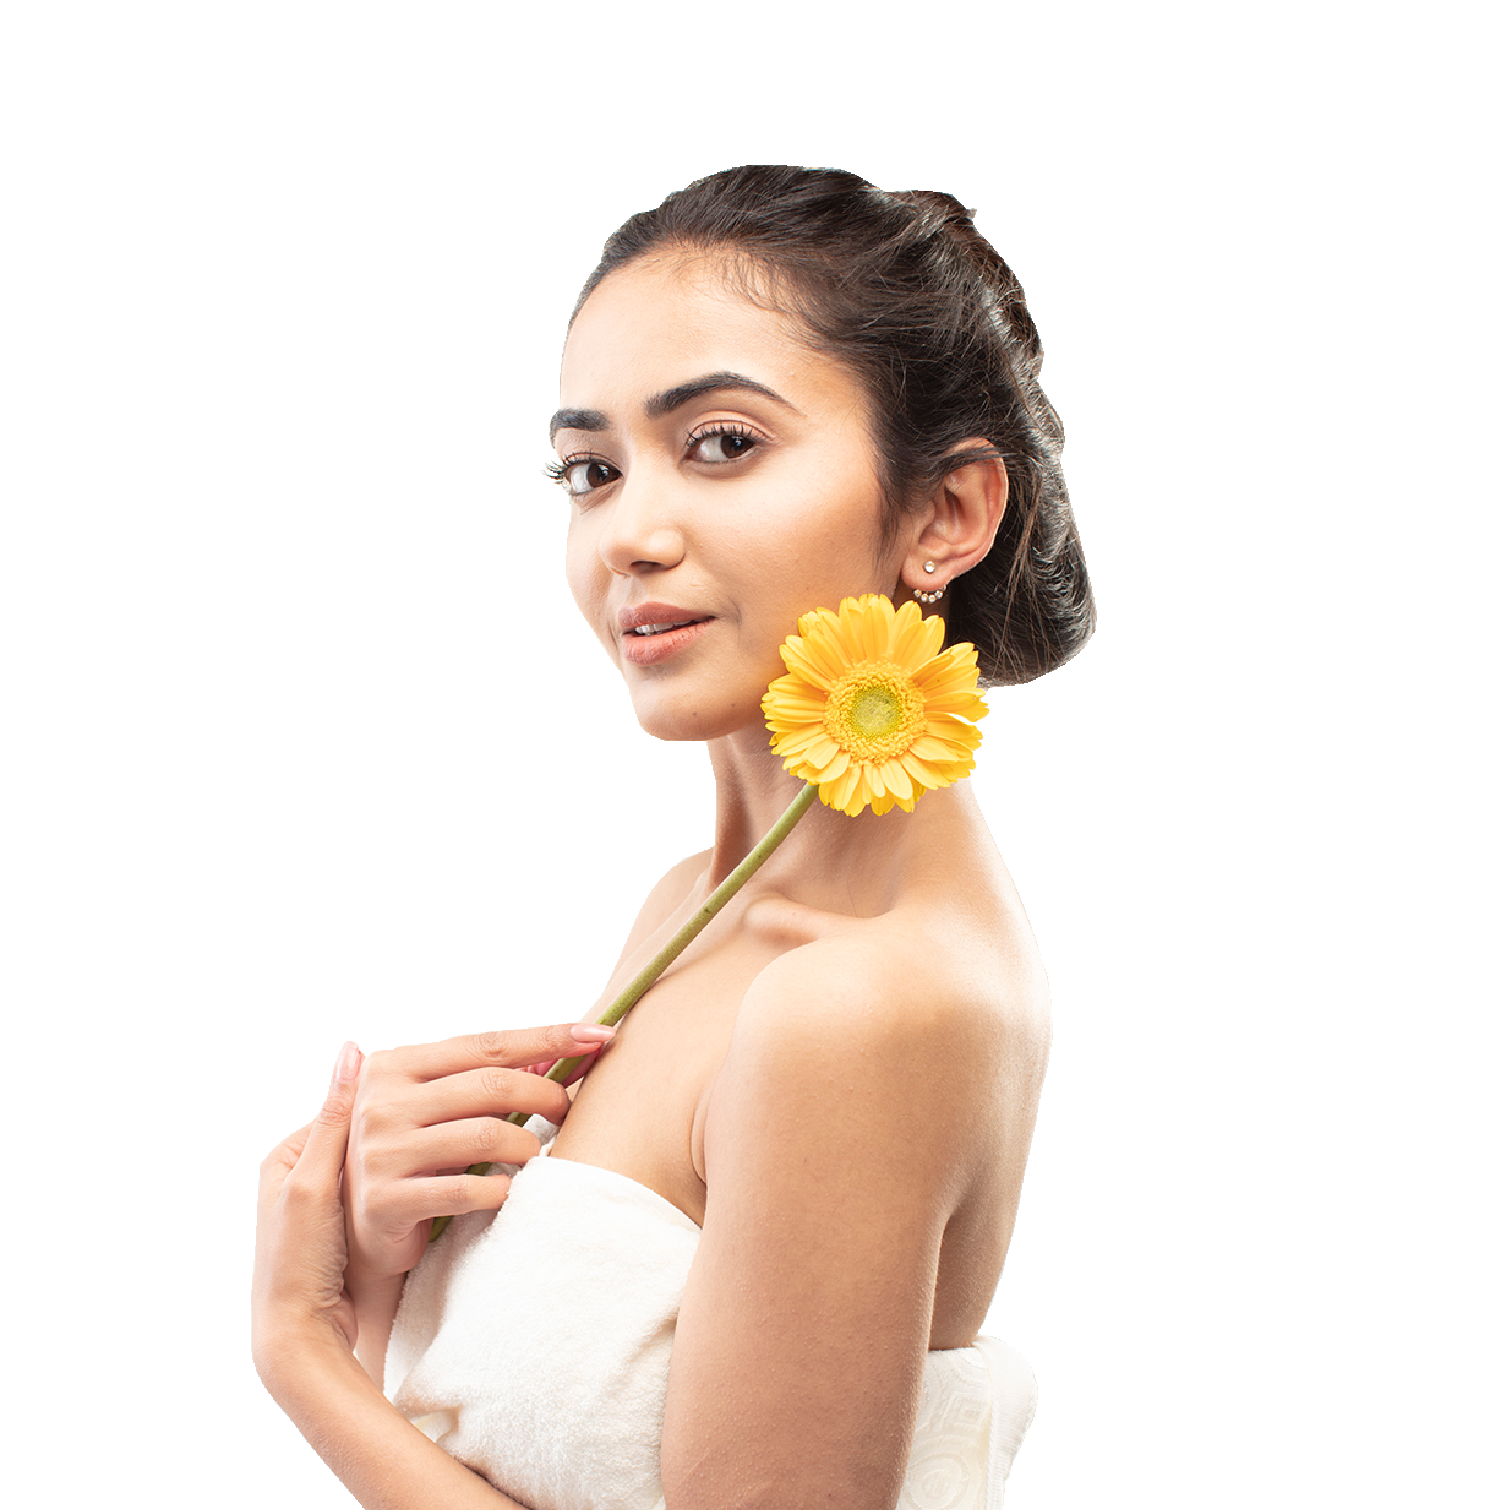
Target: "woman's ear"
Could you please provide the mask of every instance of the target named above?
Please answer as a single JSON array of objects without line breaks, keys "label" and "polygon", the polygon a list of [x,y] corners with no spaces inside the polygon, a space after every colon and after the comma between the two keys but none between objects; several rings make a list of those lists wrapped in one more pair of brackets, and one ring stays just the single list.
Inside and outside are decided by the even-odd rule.
[{"label": "woman's ear", "polygon": [[[905,517],[904,529],[910,542],[901,567],[901,586],[906,592],[937,593],[976,564],[990,551],[1005,510],[1009,487],[1003,460],[996,457],[967,460],[940,481],[921,508]],[[994,448],[988,440],[978,438],[965,441],[951,449],[964,454]]]}]

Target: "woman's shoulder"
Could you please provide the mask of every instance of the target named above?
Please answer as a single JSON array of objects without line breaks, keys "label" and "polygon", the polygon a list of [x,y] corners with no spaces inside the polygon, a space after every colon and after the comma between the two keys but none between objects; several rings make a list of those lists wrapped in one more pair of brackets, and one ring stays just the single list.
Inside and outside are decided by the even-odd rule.
[{"label": "woman's shoulder", "polygon": [[763,1078],[796,1076],[818,1092],[841,1081],[852,1089],[862,1080],[873,1093],[969,1102],[998,1096],[1005,1078],[1024,1090],[1040,1082],[1050,1039],[1047,985],[1027,926],[994,930],[903,912],[846,921],[774,959],[750,985],[736,1019],[728,1056],[737,1068]]},{"label": "woman's shoulder", "polygon": [[683,905],[692,891],[707,871],[711,851],[703,852],[687,857],[671,867],[652,887],[633,923],[620,957],[620,965],[652,935],[662,928]]},{"label": "woman's shoulder", "polygon": [[936,1307],[934,1338],[973,1335],[981,1295],[989,1297],[1005,1250],[1047,1058],[1049,1039],[1046,992],[1034,966],[991,951],[922,948],[911,930],[880,918],[860,920],[784,953],[762,970],[743,997],[726,1054],[693,1121],[694,1167],[708,1191],[709,1209],[757,1181],[773,1211],[816,1244],[823,1221],[811,1206],[831,1207],[839,1224],[915,1233],[938,1267],[947,1229],[974,1234],[965,1258],[951,1257]]}]

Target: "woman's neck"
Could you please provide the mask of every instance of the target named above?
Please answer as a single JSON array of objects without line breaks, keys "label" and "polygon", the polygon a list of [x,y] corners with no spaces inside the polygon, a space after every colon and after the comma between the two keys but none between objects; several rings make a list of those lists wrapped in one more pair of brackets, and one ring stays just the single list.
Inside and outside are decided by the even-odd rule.
[{"label": "woman's neck", "polygon": [[[896,810],[879,818],[868,810],[855,819],[815,802],[750,884],[826,910],[873,912],[894,904],[899,886],[918,878],[941,853],[935,841],[943,829],[952,829],[950,849],[966,842],[964,832],[983,821],[966,782],[924,795],[913,815]],[[710,889],[726,878],[774,824],[803,788],[800,779],[786,772],[771,751],[768,732],[761,726],[723,737],[708,744],[716,782],[715,830],[708,881]]]}]

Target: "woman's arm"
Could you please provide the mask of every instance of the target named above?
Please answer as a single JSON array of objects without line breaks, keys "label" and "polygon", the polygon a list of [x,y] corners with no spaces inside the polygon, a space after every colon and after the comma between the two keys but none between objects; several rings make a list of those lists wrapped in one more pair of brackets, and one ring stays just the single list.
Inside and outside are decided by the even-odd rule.
[{"label": "woman's arm", "polygon": [[[362,1060],[354,1046],[346,1046],[320,1116],[276,1148],[262,1166],[252,1312],[254,1361],[266,1388],[366,1510],[506,1510],[517,1505],[431,1442],[390,1404],[352,1352],[358,1338],[358,1310],[348,1286],[347,1224],[341,1189]],[[535,1095],[517,1068],[560,1052],[573,1041],[565,1027],[466,1039],[416,1050],[435,1079],[476,1075],[475,1056],[488,1055],[486,1070],[502,1069],[514,1076],[514,1102]],[[460,1176],[429,1181],[430,1194],[407,1192],[429,1214],[486,1208],[485,1202],[501,1202],[508,1182],[499,1176],[482,1192],[483,1177]],[[443,1066],[471,1055],[474,1065],[447,1073]]]},{"label": "woman's arm", "polygon": [[947,1224],[1003,1140],[1002,1079],[1008,1037],[999,1010],[898,993],[898,976],[848,942],[794,951],[766,970],[746,998],[728,1055],[709,1096],[702,1140],[708,1196],[704,1229],[679,1316],[663,1438],[662,1467],[668,1510],[795,1509],[842,1504],[848,1510],[893,1510],[901,1488],[930,1333],[939,1255]]},{"label": "woman's arm", "polygon": [[263,1372],[264,1385],[365,1510],[526,1510],[435,1445],[393,1408],[350,1351],[326,1335],[284,1336],[278,1363]]}]

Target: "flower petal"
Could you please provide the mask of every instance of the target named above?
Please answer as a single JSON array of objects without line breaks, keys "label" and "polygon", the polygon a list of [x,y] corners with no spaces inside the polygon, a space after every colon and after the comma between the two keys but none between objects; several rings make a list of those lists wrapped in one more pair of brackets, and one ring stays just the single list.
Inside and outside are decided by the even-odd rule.
[{"label": "flower petal", "polygon": [[[941,649],[945,628],[939,615],[923,616],[915,602],[896,607],[880,594],[844,599],[837,612],[820,608],[802,616],[797,632],[780,647],[787,672],[772,682],[762,702],[773,749],[790,771],[817,785],[822,802],[853,817],[868,805],[879,815],[898,805],[910,813],[922,792],[946,786],[970,773],[982,734],[974,724],[990,710],[979,694],[976,648],[964,643]],[[877,698],[890,699],[896,716],[877,717]]]},{"label": "flower petal", "polygon": [[879,769],[879,774],[886,790],[898,799],[911,799],[914,794],[914,786],[912,778],[900,760],[894,759],[883,763]]},{"label": "flower petal", "polygon": [[913,676],[937,655],[944,631],[943,619],[935,615],[925,620],[918,617],[915,623],[900,623],[894,638],[892,656],[906,675]]}]

